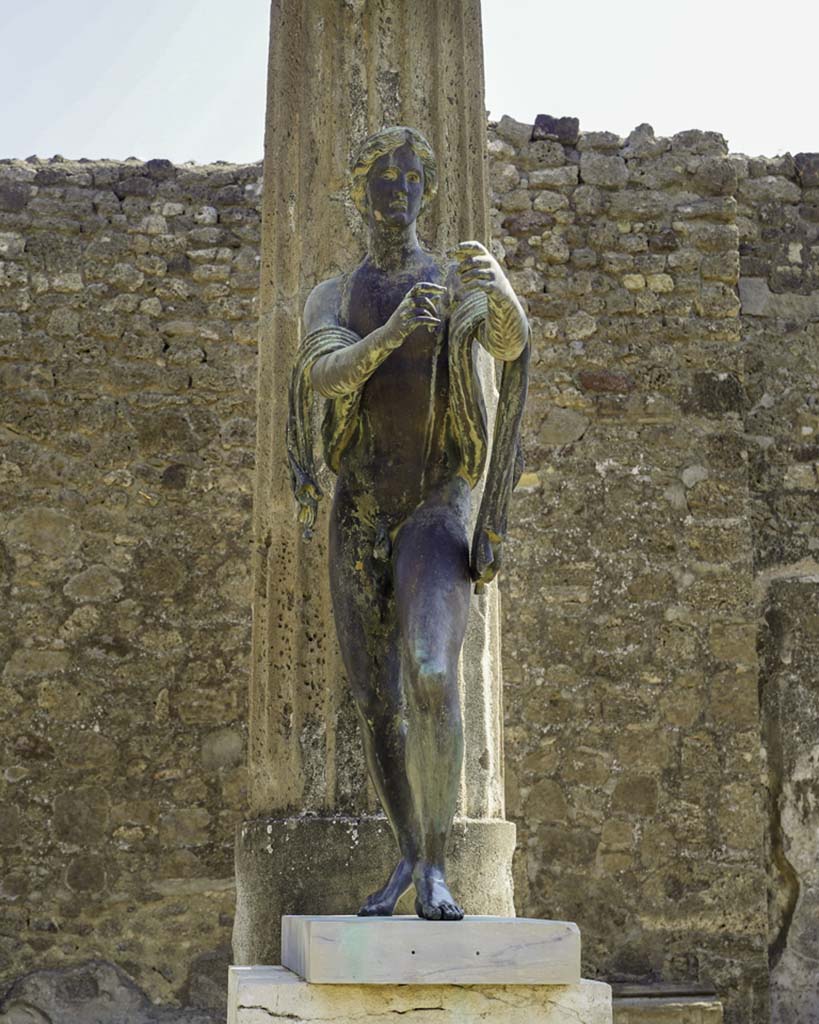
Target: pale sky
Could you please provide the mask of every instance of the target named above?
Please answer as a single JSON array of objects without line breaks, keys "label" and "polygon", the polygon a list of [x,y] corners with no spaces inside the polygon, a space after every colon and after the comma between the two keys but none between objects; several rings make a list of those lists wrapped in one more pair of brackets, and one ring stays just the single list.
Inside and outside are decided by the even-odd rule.
[{"label": "pale sky", "polygon": [[[819,150],[819,119],[816,112],[816,41],[819,34],[819,8],[814,0],[580,0],[483,0],[487,107],[495,119],[505,113],[531,123],[538,113],[579,116],[582,130],[612,130],[624,135],[644,121],[664,136],[693,127],[723,132],[732,151],[754,155]],[[127,158],[246,162],[261,159],[270,0],[0,0],[0,157],[50,156]]]}]

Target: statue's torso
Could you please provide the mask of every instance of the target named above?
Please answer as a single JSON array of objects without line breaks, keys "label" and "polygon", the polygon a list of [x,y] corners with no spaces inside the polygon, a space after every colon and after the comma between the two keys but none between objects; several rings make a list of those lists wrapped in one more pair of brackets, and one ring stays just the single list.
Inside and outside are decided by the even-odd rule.
[{"label": "statue's torso", "polygon": [[[419,327],[377,368],[362,389],[359,410],[359,429],[341,459],[339,483],[347,487],[369,489],[381,510],[399,515],[407,512],[456,475],[459,467],[456,449],[447,426],[449,398],[448,340],[448,309],[442,305],[443,325],[434,332]],[[384,325],[413,285],[423,280],[444,284],[446,270],[429,255],[421,263],[402,271],[388,273],[363,263],[346,279],[340,313],[341,322],[362,337]]]}]

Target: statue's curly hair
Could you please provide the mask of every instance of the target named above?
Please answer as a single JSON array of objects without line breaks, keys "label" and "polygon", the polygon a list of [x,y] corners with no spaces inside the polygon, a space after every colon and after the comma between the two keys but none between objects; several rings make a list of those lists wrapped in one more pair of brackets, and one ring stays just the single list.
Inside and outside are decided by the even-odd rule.
[{"label": "statue's curly hair", "polygon": [[430,144],[423,134],[417,130],[406,126],[391,126],[380,130],[366,139],[360,148],[351,170],[351,196],[357,208],[362,215],[366,215],[367,209],[366,196],[369,171],[378,159],[406,144],[410,146],[420,159],[424,172],[424,189],[421,206],[422,212],[437,193],[437,165],[434,153]]}]

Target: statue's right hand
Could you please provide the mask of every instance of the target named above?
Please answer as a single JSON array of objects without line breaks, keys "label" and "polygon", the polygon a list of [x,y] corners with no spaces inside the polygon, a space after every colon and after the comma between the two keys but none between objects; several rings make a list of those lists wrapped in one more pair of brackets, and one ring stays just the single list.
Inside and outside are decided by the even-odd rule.
[{"label": "statue's right hand", "polygon": [[389,348],[398,348],[409,335],[420,326],[424,326],[430,331],[436,331],[443,322],[439,304],[448,291],[445,287],[435,283],[423,281],[413,285],[385,325]]}]

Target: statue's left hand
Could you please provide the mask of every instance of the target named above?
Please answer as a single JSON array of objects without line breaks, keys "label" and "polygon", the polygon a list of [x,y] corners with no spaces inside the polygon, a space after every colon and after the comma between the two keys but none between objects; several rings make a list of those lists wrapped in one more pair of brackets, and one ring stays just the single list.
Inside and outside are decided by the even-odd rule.
[{"label": "statue's left hand", "polygon": [[298,505],[298,523],[302,528],[304,540],[308,540],[312,538],[317,512],[319,491],[311,484],[307,484],[300,487],[295,494]]},{"label": "statue's left hand", "polygon": [[479,524],[474,535],[470,561],[470,573],[475,585],[475,594],[480,594],[487,583],[491,582],[499,572],[502,562],[502,538],[491,530]]},{"label": "statue's left hand", "polygon": [[450,253],[457,263],[457,274],[466,291],[477,289],[485,292],[490,298],[514,301],[514,294],[509,282],[495,257],[479,241],[467,241],[460,244]]}]

